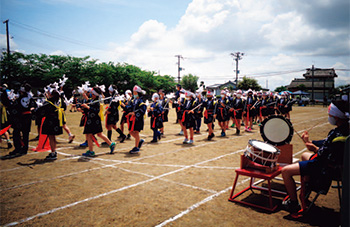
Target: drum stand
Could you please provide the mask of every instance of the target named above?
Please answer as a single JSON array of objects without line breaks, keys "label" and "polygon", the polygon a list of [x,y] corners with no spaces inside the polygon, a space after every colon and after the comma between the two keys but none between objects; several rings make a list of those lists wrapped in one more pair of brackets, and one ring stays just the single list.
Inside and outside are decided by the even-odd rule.
[{"label": "drum stand", "polygon": [[[236,176],[231,192],[229,199],[229,201],[239,203],[257,208],[263,209],[272,212],[276,209],[278,205],[273,206],[272,197],[272,193],[275,193],[281,195],[287,195],[287,193],[285,192],[280,191],[272,189],[271,188],[271,180],[273,179],[280,174],[281,174],[282,167],[278,165],[278,168],[272,172],[268,173],[265,172],[260,170],[250,169],[245,169],[241,168],[235,170],[236,174]],[[269,207],[262,206],[248,202],[240,200],[237,200],[236,198],[249,190],[254,190],[252,189],[263,191],[267,191],[269,195]],[[250,181],[250,185],[241,191],[233,195],[238,179],[239,175],[247,176],[251,178]],[[267,180],[268,184],[268,185],[267,189],[266,187],[258,186],[258,184],[266,180]],[[255,178],[257,178],[262,179],[257,182],[254,183]]]}]

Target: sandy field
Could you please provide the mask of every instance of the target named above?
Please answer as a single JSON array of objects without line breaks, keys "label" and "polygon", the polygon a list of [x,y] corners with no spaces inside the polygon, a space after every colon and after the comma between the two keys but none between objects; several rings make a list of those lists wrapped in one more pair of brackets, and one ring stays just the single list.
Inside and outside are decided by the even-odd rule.
[{"label": "sandy field", "polygon": [[[134,139],[127,140],[123,143],[118,143],[114,154],[109,154],[109,147],[94,147],[97,156],[93,158],[84,158],[80,155],[88,149],[78,147],[85,139],[79,124],[81,114],[77,112],[66,112],[68,126],[76,136],[75,141],[69,145],[67,133],[58,136],[58,159],[53,162],[45,162],[44,158],[49,153],[31,151],[25,156],[0,161],[1,193],[0,224],[4,226],[14,225],[35,226],[211,226],[340,226],[340,207],[336,188],[331,188],[328,194],[320,196],[308,215],[296,220],[291,220],[287,212],[278,207],[273,213],[228,201],[236,174],[234,170],[240,167],[240,159],[250,139],[262,140],[257,124],[251,133],[242,131],[240,136],[234,135],[235,130],[231,129],[227,131],[227,136],[221,139],[218,126],[215,131],[216,137],[211,141],[207,141],[206,125],[202,123],[201,134],[195,136],[193,145],[182,144],[184,137],[179,135],[179,125],[175,123],[175,110],[171,109],[169,116],[169,122],[165,123],[165,137],[155,145],[148,142],[152,140],[152,132],[149,126],[149,118],[145,118],[145,127],[141,134],[145,142],[139,155],[131,155],[127,152],[134,147]],[[327,108],[316,107],[294,107],[291,116],[293,127],[300,133],[309,128],[315,126],[310,133],[310,139],[324,139],[332,128],[327,119]],[[266,194],[258,191],[244,193],[239,199],[268,206]],[[295,133],[292,140],[294,158],[298,158],[307,149]],[[249,178],[240,175],[235,192],[238,192],[249,185]],[[285,190],[282,180],[273,180],[273,187]],[[0,156],[6,155],[10,150],[4,149],[7,143],[1,142]],[[33,124],[30,140],[37,136],[37,131]],[[274,196],[274,203],[280,204],[283,197]],[[30,148],[36,147],[38,142],[30,142]],[[117,141],[117,134],[114,130],[112,138]]]}]

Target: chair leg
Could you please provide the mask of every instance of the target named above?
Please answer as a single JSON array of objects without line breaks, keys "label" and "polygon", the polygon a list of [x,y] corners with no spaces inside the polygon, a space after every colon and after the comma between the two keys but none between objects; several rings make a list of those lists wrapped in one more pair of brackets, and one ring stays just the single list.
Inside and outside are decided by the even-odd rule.
[{"label": "chair leg", "polygon": [[321,193],[317,193],[317,194],[311,203],[307,208],[305,212],[308,212],[314,204],[314,203],[320,194]]},{"label": "chair leg", "polygon": [[341,195],[341,190],[342,186],[340,185],[340,181],[337,181],[337,184],[338,188],[337,186],[338,190],[338,194],[340,206],[341,206],[342,202],[341,204],[341,198],[342,200]]}]

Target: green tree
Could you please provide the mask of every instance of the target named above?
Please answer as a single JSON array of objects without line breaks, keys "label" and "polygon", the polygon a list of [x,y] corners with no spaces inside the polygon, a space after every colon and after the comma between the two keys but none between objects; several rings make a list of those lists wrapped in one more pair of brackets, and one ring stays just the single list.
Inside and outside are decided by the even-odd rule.
[{"label": "green tree", "polygon": [[299,84],[297,87],[298,90],[303,91],[307,90],[306,85],[304,84]]},{"label": "green tree", "polygon": [[138,85],[150,95],[160,89],[172,92],[175,88],[175,82],[174,78],[168,75],[164,76],[156,76],[154,72],[142,70],[141,68],[133,65],[109,62],[98,63],[96,59],[92,59],[88,56],[81,58],[80,57],[38,54],[32,54],[26,55],[22,53],[13,53],[8,56],[4,51],[2,60],[0,63],[0,68],[2,83],[8,83],[11,89],[24,82],[30,83],[34,89],[43,87],[51,83],[59,81],[64,74],[69,78],[65,86],[65,91],[71,91],[87,81],[93,86],[97,84],[106,86],[107,87],[111,84],[115,84],[121,93],[128,89],[132,89],[134,85]]},{"label": "green tree", "polygon": [[279,86],[281,87],[277,87],[275,90],[275,92],[287,91],[287,87],[285,86]]},{"label": "green tree", "polygon": [[198,84],[197,86],[198,80],[199,78],[197,76],[190,74],[183,76],[181,82],[182,87],[186,90],[190,90],[194,92],[194,91],[198,89]]},{"label": "green tree", "polygon": [[246,90],[250,89],[255,90],[260,90],[261,88],[261,86],[259,85],[257,80],[256,79],[252,79],[245,76],[244,75],[242,82],[241,80],[238,84],[238,88],[241,89]]}]

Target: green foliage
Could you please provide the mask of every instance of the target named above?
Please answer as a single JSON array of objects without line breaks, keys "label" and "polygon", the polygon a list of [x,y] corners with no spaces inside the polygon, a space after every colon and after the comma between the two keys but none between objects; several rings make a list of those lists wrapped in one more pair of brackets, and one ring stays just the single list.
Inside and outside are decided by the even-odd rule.
[{"label": "green foliage", "polygon": [[281,87],[277,87],[275,90],[275,92],[287,91],[287,86],[279,86]]},{"label": "green foliage", "polygon": [[244,75],[242,82],[241,80],[238,84],[238,88],[244,90],[252,89],[253,90],[260,90],[261,88],[261,86],[257,83],[259,82],[255,79],[252,79],[245,76]]},{"label": "green foliage", "polygon": [[174,91],[176,84],[174,78],[168,75],[162,76],[156,76],[154,72],[146,71],[134,65],[124,64],[110,62],[106,63],[99,63],[88,56],[81,58],[69,56],[46,55],[44,54],[39,55],[35,54],[26,55],[22,53],[14,53],[9,56],[4,52],[3,55],[4,57],[0,64],[0,67],[2,83],[7,83],[12,88],[17,84],[21,84],[26,81],[31,84],[33,88],[41,88],[51,83],[56,82],[65,74],[69,78],[65,86],[65,90],[71,91],[87,81],[92,85],[100,85],[104,84],[107,88],[111,84],[115,84],[121,93],[128,89],[132,89],[134,85],[138,85],[147,92],[147,95],[151,95],[153,92],[157,92],[160,88],[168,92]]},{"label": "green foliage", "polygon": [[190,74],[183,76],[181,82],[182,87],[186,90],[191,90],[193,92],[197,90],[198,88],[198,84],[197,86],[198,80],[199,78],[197,76]]},{"label": "green foliage", "polygon": [[302,84],[299,84],[297,87],[298,90],[302,91],[306,91],[307,90],[306,85]]}]

